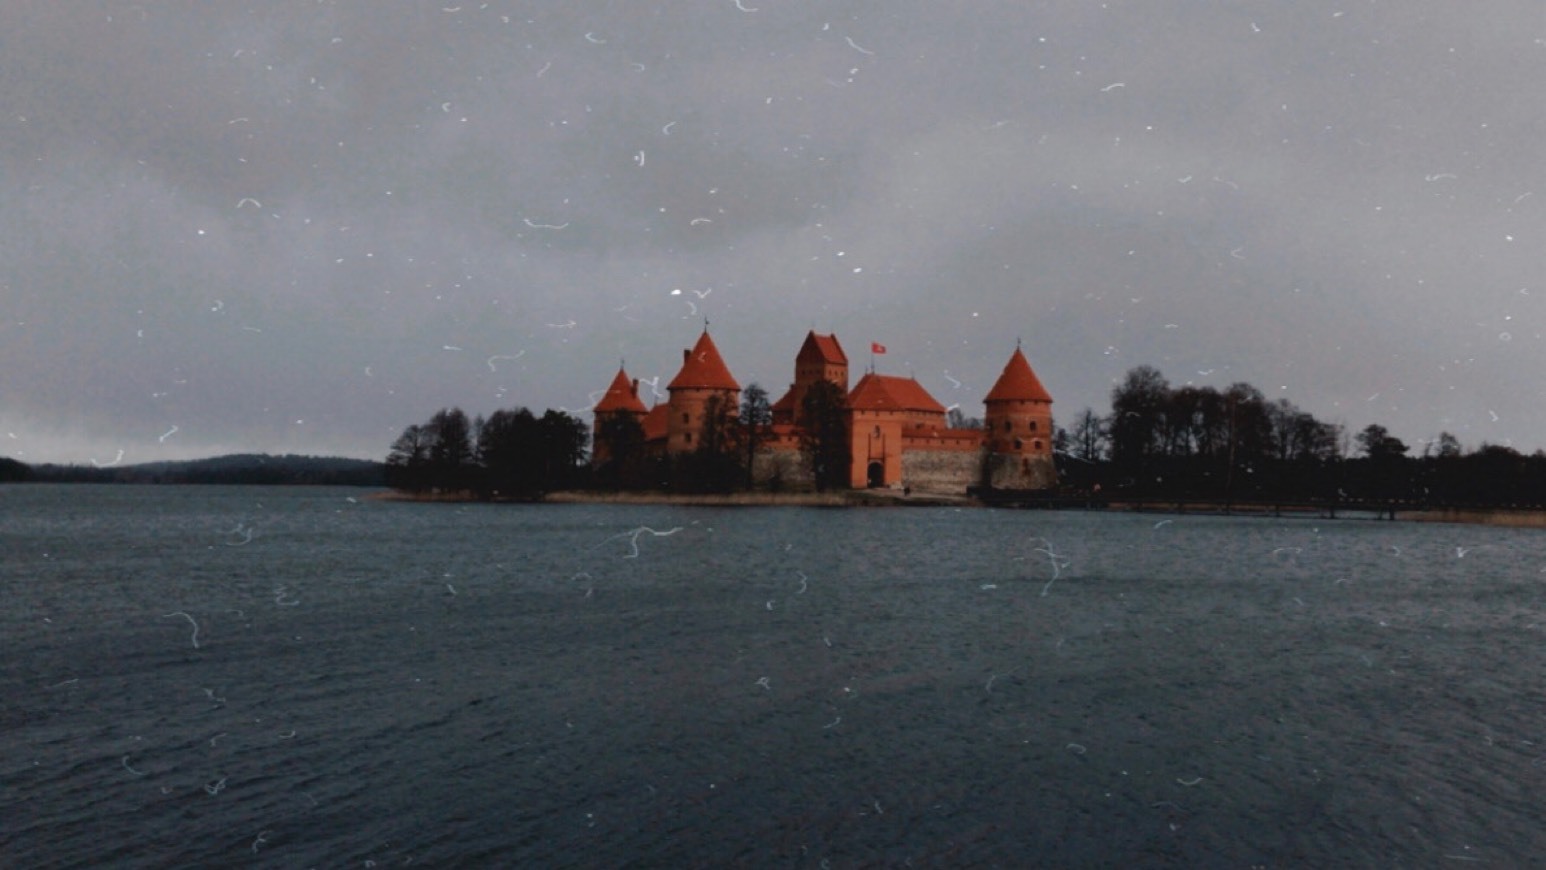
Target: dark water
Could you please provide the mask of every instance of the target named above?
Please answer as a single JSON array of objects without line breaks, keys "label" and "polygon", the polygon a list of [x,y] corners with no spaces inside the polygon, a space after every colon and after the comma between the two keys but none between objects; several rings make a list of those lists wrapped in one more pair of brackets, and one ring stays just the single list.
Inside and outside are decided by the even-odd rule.
[{"label": "dark water", "polygon": [[1542,638],[1546,540],[1540,533],[1464,526],[934,509],[853,510],[419,505],[370,502],[353,490],[0,487],[0,866],[92,866],[1007,866],[1517,866],[1542,863],[1546,736]]}]

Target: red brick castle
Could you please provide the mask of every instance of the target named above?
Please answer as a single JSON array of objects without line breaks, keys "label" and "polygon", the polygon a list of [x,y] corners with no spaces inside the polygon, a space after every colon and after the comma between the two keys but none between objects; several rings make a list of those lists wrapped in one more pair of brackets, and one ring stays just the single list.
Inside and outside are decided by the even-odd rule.
[{"label": "red brick castle", "polygon": [[[811,472],[800,448],[805,427],[803,398],[820,380],[835,384],[846,397],[845,414],[850,441],[849,484],[853,487],[905,487],[922,492],[964,492],[967,487],[985,484],[998,489],[1024,490],[1047,489],[1057,484],[1052,451],[1052,399],[1017,346],[985,400],[982,428],[950,428],[946,410],[916,379],[866,372],[850,390],[848,359],[835,335],[820,335],[810,331],[795,357],[795,378],[787,392],[772,405],[772,422],[761,434],[761,446],[752,466],[756,480],[811,481]],[[621,367],[594,409],[595,463],[607,461],[600,433],[609,415],[630,415],[640,423],[648,452],[671,454],[691,453],[702,445],[706,420],[717,410],[737,415],[741,390],[705,327],[693,349],[685,350],[681,368],[667,387],[669,399],[647,408],[638,395],[638,384]]]}]

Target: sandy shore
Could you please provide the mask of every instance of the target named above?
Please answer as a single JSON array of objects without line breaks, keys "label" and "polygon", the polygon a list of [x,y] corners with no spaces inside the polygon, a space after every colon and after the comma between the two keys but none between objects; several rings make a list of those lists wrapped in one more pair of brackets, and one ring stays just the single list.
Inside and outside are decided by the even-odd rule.
[{"label": "sandy shore", "polygon": [[851,503],[842,493],[759,493],[691,494],[656,492],[615,492],[563,491],[549,494],[544,500],[549,503],[609,504],[629,505],[634,504],[665,504],[709,506],[845,506]]},{"label": "sandy shore", "polygon": [[1478,524],[1526,528],[1546,528],[1546,511],[1507,509],[1435,509],[1427,511],[1398,511],[1396,515],[1398,521]]}]

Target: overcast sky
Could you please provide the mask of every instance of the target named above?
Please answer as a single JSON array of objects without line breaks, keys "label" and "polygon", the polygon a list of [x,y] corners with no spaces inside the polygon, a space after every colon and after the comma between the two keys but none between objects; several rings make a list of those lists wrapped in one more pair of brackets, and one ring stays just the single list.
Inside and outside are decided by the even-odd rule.
[{"label": "overcast sky", "polygon": [[781,394],[806,330],[837,333],[858,371],[880,341],[879,372],[915,376],[942,402],[974,413],[1019,339],[1065,421],[1087,406],[1106,413],[1112,383],[1137,364],[1155,365],[1176,385],[1247,382],[1353,431],[1378,422],[1415,447],[1447,429],[1469,449],[1486,442],[1546,448],[1546,6],[1538,0],[1239,0],[740,2],[80,2],[0,5],[0,453],[30,462],[127,463],[247,450],[382,457],[399,431],[448,405],[482,415],[503,407],[586,409],[625,359],[629,373],[666,385],[707,318],[734,376]]}]

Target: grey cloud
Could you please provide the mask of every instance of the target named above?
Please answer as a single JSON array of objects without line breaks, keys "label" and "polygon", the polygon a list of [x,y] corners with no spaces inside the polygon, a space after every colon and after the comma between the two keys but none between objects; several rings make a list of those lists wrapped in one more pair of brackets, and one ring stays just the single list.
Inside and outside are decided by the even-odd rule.
[{"label": "grey cloud", "polygon": [[582,409],[622,356],[643,377],[668,376],[706,317],[739,379],[781,388],[805,328],[835,329],[857,355],[871,339],[889,344],[881,368],[914,372],[944,400],[974,406],[1019,337],[1064,414],[1104,405],[1109,384],[1131,365],[1154,363],[1175,381],[1249,382],[1353,428],[1379,421],[1413,442],[1448,428],[1464,438],[1541,446],[1546,420],[1532,376],[1543,356],[1538,142],[1546,100],[1531,84],[1546,55],[1532,3],[1455,4],[937,3],[737,4],[517,4],[23,4],[0,9],[0,86],[6,91],[0,209],[0,438],[14,456],[82,461],[126,450],[126,461],[238,448],[381,454],[397,429],[451,403],[476,413],[516,404]]}]

